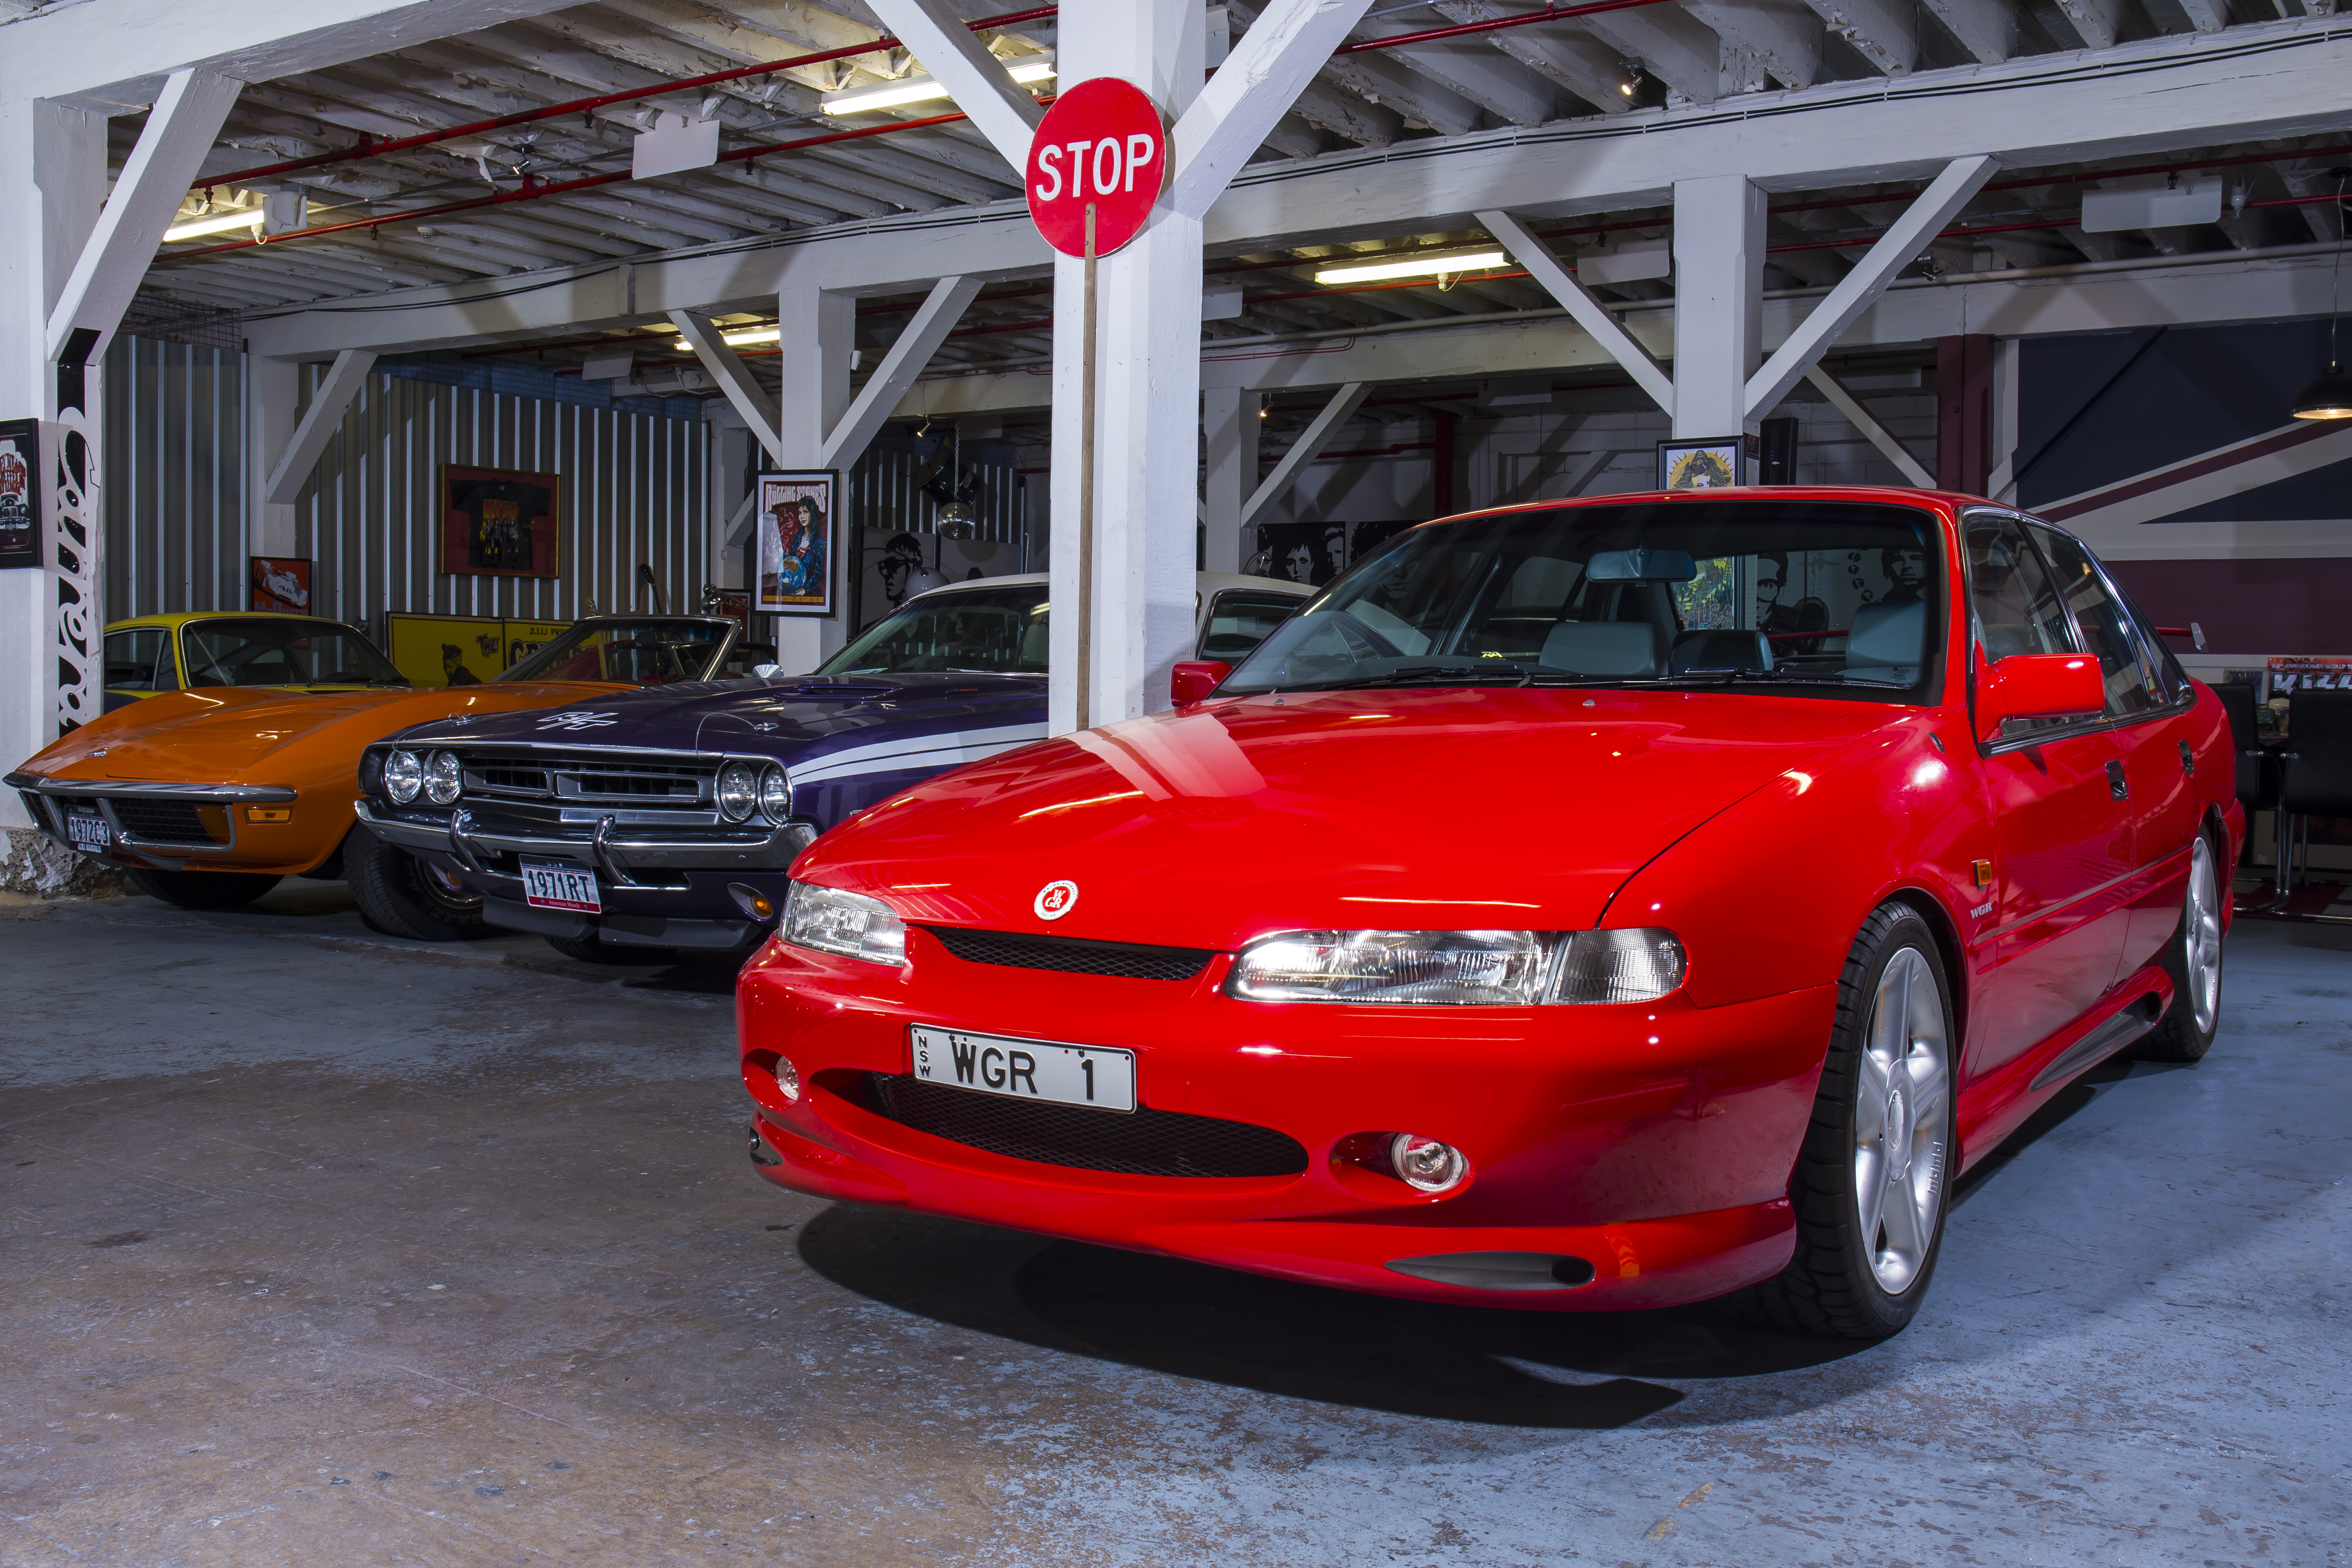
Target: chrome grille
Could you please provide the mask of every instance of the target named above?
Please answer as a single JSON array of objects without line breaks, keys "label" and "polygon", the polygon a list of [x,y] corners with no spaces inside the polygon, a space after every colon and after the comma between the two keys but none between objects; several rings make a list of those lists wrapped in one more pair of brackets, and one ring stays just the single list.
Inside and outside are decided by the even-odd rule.
[{"label": "chrome grille", "polygon": [[554,800],[595,805],[691,806],[713,799],[717,762],[688,762],[651,756],[522,753],[459,750],[465,795],[522,800]]}]

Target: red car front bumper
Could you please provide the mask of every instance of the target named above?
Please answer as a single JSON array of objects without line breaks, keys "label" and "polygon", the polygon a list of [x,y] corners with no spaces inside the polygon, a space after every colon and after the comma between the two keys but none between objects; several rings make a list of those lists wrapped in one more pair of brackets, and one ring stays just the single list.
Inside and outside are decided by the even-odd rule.
[{"label": "red car front bumper", "polygon": [[[1701,1010],[1676,995],[1650,1005],[1511,1008],[1249,1003],[1223,996],[1224,955],[1190,982],[1110,978],[963,962],[918,928],[899,970],[771,942],[743,970],[737,993],[744,1079],[761,1109],[754,1129],[778,1158],[761,1173],[782,1185],[823,1197],[884,1204],[1322,1284],[1419,1299],[1546,1310],[1612,1310],[1700,1300],[1769,1278],[1786,1265],[1794,1243],[1786,1185],[1811,1106],[1835,1002],[1830,986]],[[1289,1174],[1212,1176],[1126,1173],[1016,1158],[930,1133],[888,1115],[869,1075],[907,1075],[911,1023],[1028,1039],[1134,1050],[1139,1103],[1153,1110],[1276,1130],[1305,1149],[1304,1169]],[[1548,1255],[1591,1264],[1589,1284],[1483,1289],[1399,1271],[1392,1264],[1465,1254]],[[1473,1164],[1468,1181],[1434,1198],[1386,1173],[1378,1134],[1416,1132],[1454,1144]],[[790,1059],[802,1086],[796,1100],[778,1085],[777,1058]]]}]

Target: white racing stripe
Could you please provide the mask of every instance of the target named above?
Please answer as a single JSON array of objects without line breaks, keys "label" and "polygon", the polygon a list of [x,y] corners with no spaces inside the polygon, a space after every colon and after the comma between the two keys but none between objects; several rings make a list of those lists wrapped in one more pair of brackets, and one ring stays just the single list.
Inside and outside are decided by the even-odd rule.
[{"label": "white racing stripe", "polygon": [[795,788],[810,784],[928,767],[940,770],[983,759],[1045,737],[1046,725],[1042,721],[975,731],[950,731],[870,743],[827,754],[804,766],[787,768],[789,779]]}]

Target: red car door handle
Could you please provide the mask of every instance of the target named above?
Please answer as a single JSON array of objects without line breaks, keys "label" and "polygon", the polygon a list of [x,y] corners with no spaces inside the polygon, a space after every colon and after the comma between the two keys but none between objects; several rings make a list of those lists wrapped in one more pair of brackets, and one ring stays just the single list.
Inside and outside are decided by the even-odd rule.
[{"label": "red car door handle", "polygon": [[2124,766],[2119,761],[2109,761],[2105,764],[2112,796],[2117,802],[2128,800],[2130,791]]}]

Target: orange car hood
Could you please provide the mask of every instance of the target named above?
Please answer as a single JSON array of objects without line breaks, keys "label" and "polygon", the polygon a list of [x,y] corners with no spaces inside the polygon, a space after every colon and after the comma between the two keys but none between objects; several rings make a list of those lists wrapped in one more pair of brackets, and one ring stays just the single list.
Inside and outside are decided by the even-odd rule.
[{"label": "orange car hood", "polygon": [[159,695],[106,714],[59,740],[24,764],[24,771],[53,778],[215,784],[298,784],[307,780],[335,778],[354,783],[360,752],[369,742],[412,725],[468,712],[508,712],[586,700],[628,688],[582,682],[491,683],[460,688],[401,689],[315,694],[273,689],[213,688]]}]

